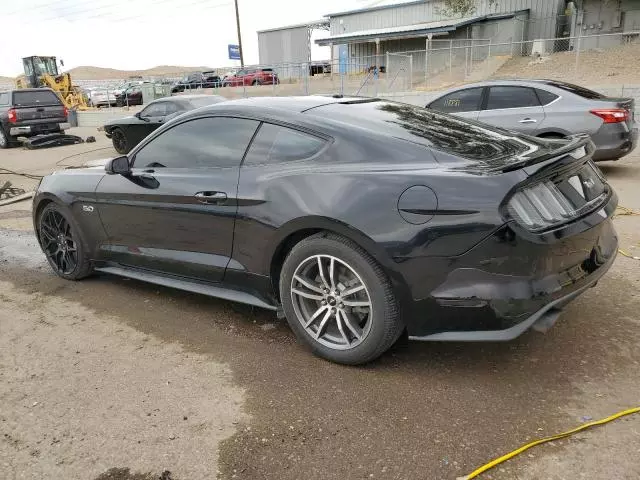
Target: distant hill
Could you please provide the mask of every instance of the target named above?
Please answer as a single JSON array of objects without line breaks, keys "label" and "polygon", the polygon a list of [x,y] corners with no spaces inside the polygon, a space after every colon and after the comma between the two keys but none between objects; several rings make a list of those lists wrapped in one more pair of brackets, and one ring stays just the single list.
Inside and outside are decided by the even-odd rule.
[{"label": "distant hill", "polygon": [[97,80],[124,79],[130,76],[142,76],[146,77],[165,76],[174,76],[196,71],[202,71],[211,70],[211,67],[201,67],[168,66],[164,65],[144,70],[130,70],[132,71],[89,66],[80,66],[69,70],[73,80]]},{"label": "distant hill", "polygon": [[[73,80],[104,80],[125,79],[131,76],[156,77],[169,76],[177,76],[191,72],[213,70],[211,67],[205,67],[201,66],[191,67],[161,65],[149,69],[141,70],[122,70],[90,66],[81,66],[68,70],[71,74]],[[0,76],[0,84],[10,84],[14,83],[15,79],[11,77],[6,77]]]}]

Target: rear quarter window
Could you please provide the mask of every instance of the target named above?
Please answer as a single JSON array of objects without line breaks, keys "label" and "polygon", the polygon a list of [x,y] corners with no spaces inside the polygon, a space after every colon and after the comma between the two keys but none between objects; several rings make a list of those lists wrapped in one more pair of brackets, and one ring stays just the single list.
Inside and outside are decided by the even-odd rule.
[{"label": "rear quarter window", "polygon": [[558,98],[560,98],[556,95],[550,92],[544,90],[538,89],[536,89],[536,92],[541,104],[541,105],[545,106],[549,104]]},{"label": "rear quarter window", "polygon": [[0,93],[0,105],[8,105],[9,101],[9,93],[7,92],[3,93]]},{"label": "rear quarter window", "polygon": [[244,165],[264,165],[281,163],[307,159],[315,155],[323,148],[326,143],[324,139],[289,128],[267,123],[264,123],[258,132],[245,158]]},{"label": "rear quarter window", "polygon": [[61,101],[57,95],[54,92],[45,90],[41,90],[39,91],[15,91],[13,94],[13,104],[17,106],[49,105],[61,105]]}]

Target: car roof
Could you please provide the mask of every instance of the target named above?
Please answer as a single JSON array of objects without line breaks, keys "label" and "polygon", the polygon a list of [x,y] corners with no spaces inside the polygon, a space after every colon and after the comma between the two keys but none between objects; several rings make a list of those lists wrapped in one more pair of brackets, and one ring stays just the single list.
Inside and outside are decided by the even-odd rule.
[{"label": "car roof", "polygon": [[194,95],[177,95],[159,98],[152,101],[146,105],[149,105],[160,102],[164,102],[181,103],[189,102],[191,100],[203,98],[217,98],[221,96],[215,95],[198,95],[192,94]]},{"label": "car roof", "polygon": [[[236,106],[243,107],[259,107],[263,108],[283,110],[300,113],[310,109],[329,104],[338,103],[344,103],[356,101],[364,101],[363,97],[352,97],[332,96],[314,95],[312,96],[282,97],[254,97],[241,99],[229,100],[224,103],[225,108],[232,108]],[[205,108],[217,109],[216,105]]]}]

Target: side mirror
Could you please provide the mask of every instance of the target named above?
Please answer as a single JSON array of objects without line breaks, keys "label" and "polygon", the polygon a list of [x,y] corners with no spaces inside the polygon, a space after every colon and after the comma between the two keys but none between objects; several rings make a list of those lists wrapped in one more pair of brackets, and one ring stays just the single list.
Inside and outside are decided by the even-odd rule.
[{"label": "side mirror", "polygon": [[105,166],[105,170],[107,174],[114,175],[118,174],[121,175],[128,175],[131,171],[129,163],[129,160],[127,156],[121,156],[112,159],[107,162]]}]

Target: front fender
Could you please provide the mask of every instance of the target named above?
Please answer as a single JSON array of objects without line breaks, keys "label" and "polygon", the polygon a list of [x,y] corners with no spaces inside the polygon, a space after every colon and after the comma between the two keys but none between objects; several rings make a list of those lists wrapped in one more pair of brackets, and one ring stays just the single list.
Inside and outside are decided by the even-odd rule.
[{"label": "front fender", "polygon": [[34,231],[37,231],[38,216],[44,206],[52,202],[65,209],[69,212],[81,232],[87,251],[93,256],[97,245],[106,240],[106,234],[99,216],[99,212],[95,204],[95,190],[98,184],[105,174],[103,170],[98,169],[87,169],[67,170],[44,177],[37,190],[33,202],[33,215]]}]

